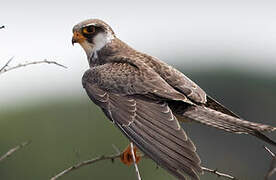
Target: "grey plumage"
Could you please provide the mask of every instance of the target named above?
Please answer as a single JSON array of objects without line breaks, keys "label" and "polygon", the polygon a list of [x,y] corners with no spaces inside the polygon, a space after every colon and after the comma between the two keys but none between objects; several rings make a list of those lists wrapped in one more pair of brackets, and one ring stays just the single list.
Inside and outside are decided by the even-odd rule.
[{"label": "grey plumage", "polygon": [[202,170],[200,164],[200,159],[196,153],[196,149],[191,140],[187,136],[183,129],[180,127],[179,123],[172,113],[166,102],[136,96],[120,95],[104,91],[99,88],[97,84],[91,83],[84,76],[83,84],[89,96],[94,102],[100,106],[105,113],[122,131],[128,138],[136,144],[138,148],[144,152],[161,166],[165,168],[180,179],[184,179],[183,174],[187,174],[195,180],[199,179],[197,174],[201,174]]},{"label": "grey plumage", "polygon": [[[144,54],[133,49],[118,39],[111,28],[105,23],[99,20],[88,20],[76,25],[73,30],[74,34],[74,38],[72,42],[79,42],[87,53],[90,69],[86,71],[82,79],[83,86],[91,100],[101,108],[105,114],[129,139],[135,143],[138,148],[173,175],[180,179],[184,180],[186,175],[190,177],[194,180],[199,180],[198,174],[202,173],[199,156],[197,155],[195,146],[180,126],[178,120],[188,120],[201,123],[210,126],[230,132],[241,134],[251,134],[271,144],[276,144],[262,133],[276,130],[276,127],[249,122],[241,119],[235,114],[220,104],[210,97],[197,85],[179,71],[154,57]],[[98,32],[104,33],[100,36],[107,38],[103,42],[107,43],[99,49],[93,47],[99,46],[95,40]],[[87,36],[81,32],[87,26],[95,26],[102,29],[95,31]]]}]

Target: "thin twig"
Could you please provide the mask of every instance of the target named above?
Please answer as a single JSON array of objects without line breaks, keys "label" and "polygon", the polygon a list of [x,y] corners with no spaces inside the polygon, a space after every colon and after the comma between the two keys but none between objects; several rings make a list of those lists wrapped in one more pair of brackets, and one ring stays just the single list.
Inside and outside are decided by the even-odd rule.
[{"label": "thin twig", "polygon": [[51,180],[55,180],[66,174],[83,166],[88,165],[95,163],[99,161],[106,160],[111,160],[112,162],[116,159],[120,157],[123,154],[121,153],[115,153],[117,154],[106,155],[100,156],[93,159],[84,161],[70,167],[59,173],[50,179]]},{"label": "thin twig", "polygon": [[4,68],[7,68],[9,64],[13,59],[15,57],[11,57],[13,58],[10,58],[4,66],[0,69],[0,73],[6,69]]},{"label": "thin twig", "polygon": [[272,157],[273,158],[271,162],[270,167],[266,175],[265,176],[265,180],[268,180],[276,171],[276,158],[275,153],[272,152],[269,148],[264,146],[265,149]]},{"label": "thin twig", "polygon": [[137,179],[140,180],[141,180],[141,178],[137,163],[136,164],[136,160],[134,150],[134,146],[132,142],[130,143],[131,149],[132,157],[134,164],[134,166],[136,171]]},{"label": "thin twig", "polygon": [[113,144],[112,145],[113,148],[117,154],[121,154],[121,152],[117,146]]},{"label": "thin twig", "polygon": [[264,147],[267,152],[269,152],[270,155],[274,158],[275,158],[275,154],[268,148],[265,146]]},{"label": "thin twig", "polygon": [[9,157],[14,153],[20,149],[28,145],[29,143],[30,145],[30,141],[26,141],[28,142],[24,142],[11,149],[2,156],[0,158],[0,162]]},{"label": "thin twig", "polygon": [[48,64],[54,64],[61,67],[66,68],[67,68],[67,67],[54,61],[48,61],[47,59],[40,61],[27,62],[22,64],[18,64],[18,65],[12,67],[8,67],[9,63],[11,62],[13,58],[12,58],[1,68],[0,73],[1,74],[11,70],[27,66],[32,65],[45,63]]},{"label": "thin twig", "polygon": [[222,173],[218,171],[215,169],[211,169],[204,167],[202,167],[203,171],[206,172],[212,173],[218,176],[218,177],[222,177],[227,178],[232,180],[236,180],[238,179],[228,174]]}]

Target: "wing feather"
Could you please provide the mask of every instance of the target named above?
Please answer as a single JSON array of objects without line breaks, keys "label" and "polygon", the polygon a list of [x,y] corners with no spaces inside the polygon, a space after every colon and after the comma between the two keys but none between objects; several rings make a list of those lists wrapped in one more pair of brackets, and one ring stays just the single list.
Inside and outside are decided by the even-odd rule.
[{"label": "wing feather", "polygon": [[116,94],[104,91],[95,84],[87,83],[86,81],[84,88],[86,89],[87,93],[92,100],[101,107],[105,113],[138,148],[151,158],[159,165],[167,170],[177,178],[185,180],[185,176],[189,176],[194,180],[199,180],[198,174],[203,173],[200,164],[200,159],[196,152],[196,148],[192,142],[188,137],[177,121],[167,103],[151,99],[141,98],[134,96],[128,96]]},{"label": "wing feather", "polygon": [[186,96],[192,101],[198,103],[206,103],[207,100],[206,97],[207,96],[203,89],[202,89],[195,83],[190,79],[182,73],[176,69],[162,61],[156,58],[152,57],[148,57],[148,61],[147,64],[153,69],[169,84],[178,91],[185,95]]},{"label": "wing feather", "polygon": [[111,93],[115,94],[134,95],[145,95],[152,98],[177,100],[185,102],[190,104],[194,104],[184,95],[176,90],[171,86],[154,71],[150,69],[146,68],[142,69],[138,69],[130,64],[124,63],[109,63],[94,67],[86,71],[83,77],[83,87],[87,83],[94,83],[98,84],[99,88]]}]

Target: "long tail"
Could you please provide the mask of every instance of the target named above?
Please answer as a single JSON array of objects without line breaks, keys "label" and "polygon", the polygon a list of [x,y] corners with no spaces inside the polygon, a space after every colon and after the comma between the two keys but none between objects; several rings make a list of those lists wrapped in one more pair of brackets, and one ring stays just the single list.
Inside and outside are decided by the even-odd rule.
[{"label": "long tail", "polygon": [[276,146],[276,142],[275,142],[263,134],[261,133],[264,132],[271,132],[276,130],[276,127],[271,126],[258,123],[255,123],[247,121],[228,115],[212,109],[202,106],[193,106],[195,107],[190,107],[186,109],[184,113],[182,115],[186,120],[186,118],[189,120],[194,121],[210,126],[230,132],[240,134],[250,134],[257,137],[270,144]]}]

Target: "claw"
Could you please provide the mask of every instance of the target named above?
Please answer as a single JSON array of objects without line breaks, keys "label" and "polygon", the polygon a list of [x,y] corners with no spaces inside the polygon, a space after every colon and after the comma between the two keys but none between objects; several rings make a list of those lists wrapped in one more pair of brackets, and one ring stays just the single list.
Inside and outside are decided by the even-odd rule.
[{"label": "claw", "polygon": [[[128,147],[125,149],[120,158],[121,162],[128,166],[130,166],[133,162],[132,156],[131,147],[129,144]],[[133,148],[136,161],[137,164],[140,161],[141,157],[142,156],[137,155],[137,148],[135,145],[134,148]]]}]

